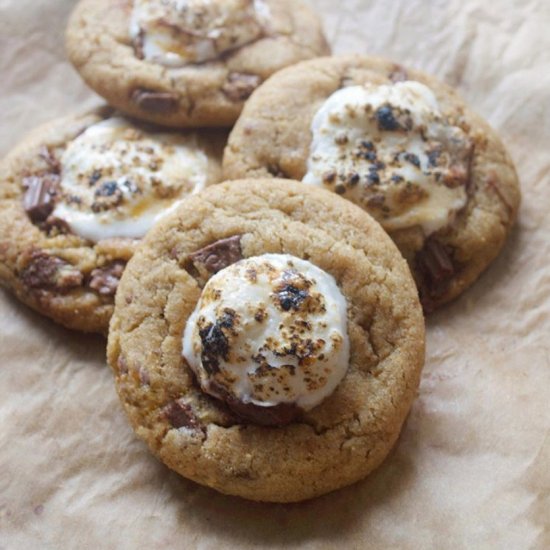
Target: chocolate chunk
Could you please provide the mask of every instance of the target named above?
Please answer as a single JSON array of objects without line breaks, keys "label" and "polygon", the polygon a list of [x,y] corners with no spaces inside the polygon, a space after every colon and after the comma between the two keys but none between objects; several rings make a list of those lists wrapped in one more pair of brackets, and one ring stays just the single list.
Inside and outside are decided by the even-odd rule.
[{"label": "chocolate chunk", "polygon": [[114,296],[116,292],[118,285],[126,264],[126,262],[120,261],[116,261],[106,267],[96,269],[92,271],[89,287],[104,296]]},{"label": "chocolate chunk", "polygon": [[450,257],[446,249],[440,242],[433,238],[427,240],[423,249],[418,255],[417,258],[424,271],[428,274],[433,281],[440,281],[454,274],[454,268]]},{"label": "chocolate chunk", "polygon": [[301,413],[301,409],[294,403],[284,403],[269,407],[258,406],[251,403],[244,403],[227,392],[226,389],[215,381],[210,381],[210,388],[213,394],[226,403],[230,410],[242,419],[251,423],[266,426],[281,427],[290,423]]},{"label": "chocolate chunk", "polygon": [[261,78],[257,75],[233,72],[229,74],[226,82],[222,88],[223,93],[232,101],[238,102],[247,100],[253,92],[261,83]]},{"label": "chocolate chunk", "polygon": [[242,259],[243,259],[241,248],[241,236],[235,236],[217,241],[210,245],[190,255],[189,258],[199,272],[201,267],[210,273],[214,274],[228,266]]},{"label": "chocolate chunk", "polygon": [[179,103],[178,96],[177,94],[170,92],[165,92],[142,89],[137,89],[132,92],[131,99],[140,109],[151,113],[164,114],[171,113],[177,111]]},{"label": "chocolate chunk", "polygon": [[34,250],[30,256],[30,260],[22,271],[20,276],[23,283],[28,287],[33,289],[54,290],[61,292],[76,288],[82,286],[83,282],[83,276],[82,272],[67,262],[59,258],[40,250]]},{"label": "chocolate chunk", "polygon": [[40,176],[33,176],[24,178],[23,184],[26,189],[23,199],[23,206],[27,214],[33,223],[37,223],[45,221],[53,211],[55,198],[59,183],[59,175],[51,174]]},{"label": "chocolate chunk", "polygon": [[174,401],[168,405],[163,409],[163,413],[166,418],[174,428],[180,428],[185,427],[194,430],[201,430],[201,425],[191,406],[180,399],[178,400]]},{"label": "chocolate chunk", "polygon": [[225,401],[231,410],[237,415],[243,419],[255,424],[264,426],[281,427],[289,424],[298,416],[301,410],[296,404],[290,404],[284,403],[269,407],[263,407],[255,405],[251,403],[244,403],[231,396],[227,396]]},{"label": "chocolate chunk", "polygon": [[420,298],[426,312],[433,311],[433,300],[442,295],[447,289],[449,284],[456,272],[456,270],[449,252],[442,243],[432,237],[426,240],[424,247],[416,256],[416,268],[417,274],[420,278]]}]

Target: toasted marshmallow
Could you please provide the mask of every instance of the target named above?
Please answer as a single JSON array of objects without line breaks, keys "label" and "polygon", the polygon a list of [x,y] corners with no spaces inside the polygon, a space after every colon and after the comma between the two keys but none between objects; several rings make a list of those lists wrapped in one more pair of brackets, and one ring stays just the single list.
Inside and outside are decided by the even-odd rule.
[{"label": "toasted marshmallow", "polygon": [[243,46],[260,38],[264,32],[264,27],[269,17],[269,9],[263,0],[163,0],[135,0],[131,18],[130,34],[138,51],[145,60],[171,67],[180,67],[192,63],[200,63],[216,59],[222,54]]},{"label": "toasted marshmallow", "polygon": [[157,220],[179,204],[187,195],[200,191],[207,184],[208,157],[197,145],[196,136],[167,133],[149,133],[136,127],[122,118],[114,117],[91,126],[68,145],[61,158],[61,176],[60,189],[53,215],[65,221],[74,233],[94,242],[113,237],[141,238]]},{"label": "toasted marshmallow", "polygon": [[311,129],[313,137],[304,183],[327,187],[366,209],[389,231],[419,226],[429,235],[453,222],[456,215],[468,202],[467,189],[472,151],[471,141],[462,129],[454,125],[441,113],[437,99],[428,87],[418,82],[408,81],[389,85],[368,85],[343,88],[331,95],[315,115]]},{"label": "toasted marshmallow", "polygon": [[195,310],[188,320],[183,336],[183,355],[194,372],[203,390],[221,399],[236,399],[242,403],[265,407],[272,407],[283,404],[293,404],[304,410],[312,409],[333,392],[347,372],[350,346],[347,331],[347,308],[346,301],[332,276],[309,262],[289,255],[267,254],[243,260],[220,271],[207,282]]}]

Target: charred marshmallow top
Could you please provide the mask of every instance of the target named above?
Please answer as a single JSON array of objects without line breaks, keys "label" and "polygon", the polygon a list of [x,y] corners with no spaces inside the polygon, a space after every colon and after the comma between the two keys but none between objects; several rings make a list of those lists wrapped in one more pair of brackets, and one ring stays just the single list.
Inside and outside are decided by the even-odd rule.
[{"label": "charred marshmallow top", "polygon": [[183,355],[195,373],[204,391],[222,399],[228,395],[244,403],[264,407],[270,407],[282,404],[294,404],[306,411],[313,408],[333,392],[347,371],[349,358],[349,341],[347,333],[347,308],[346,301],[332,276],[307,261],[288,255],[268,254],[243,260],[224,269],[212,277],[205,286],[197,306],[187,323],[183,340]]},{"label": "charred marshmallow top", "polygon": [[155,221],[174,207],[187,195],[201,190],[207,183],[208,158],[198,147],[195,137],[167,133],[153,134],[137,128],[122,118],[114,117],[91,126],[67,146],[61,158],[61,179],[59,196],[53,215],[65,221],[74,233],[94,242],[112,237],[142,238]]},{"label": "charred marshmallow top", "polygon": [[389,85],[368,85],[343,88],[331,95],[316,114],[312,124],[313,141],[304,182],[327,187],[351,200],[366,209],[389,231],[418,226],[428,235],[452,223],[456,213],[466,205],[472,146],[468,136],[441,113],[437,99],[431,90],[420,82],[408,81]]},{"label": "charred marshmallow top", "polygon": [[179,67],[192,63],[200,63],[218,58],[221,54],[241,47],[260,38],[269,17],[269,9],[263,0],[135,0],[131,21],[131,35],[138,52],[145,60],[171,67]]}]

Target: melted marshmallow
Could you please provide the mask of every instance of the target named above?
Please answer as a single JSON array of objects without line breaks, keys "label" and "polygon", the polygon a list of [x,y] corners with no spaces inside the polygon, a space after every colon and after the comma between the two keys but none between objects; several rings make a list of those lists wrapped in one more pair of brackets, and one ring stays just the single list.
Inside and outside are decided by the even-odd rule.
[{"label": "melted marshmallow", "polygon": [[264,31],[264,27],[269,17],[269,9],[263,0],[166,0],[162,2],[155,0],[135,0],[131,20],[130,32],[137,49],[145,60],[171,67],[180,67],[190,63],[200,63],[218,58],[221,54],[236,49],[260,38]]},{"label": "melted marshmallow", "polygon": [[311,129],[313,137],[305,183],[328,187],[366,209],[389,231],[418,226],[428,235],[452,223],[456,213],[467,204],[467,186],[472,147],[466,134],[442,115],[436,98],[430,89],[421,83],[410,81],[387,85],[368,85],[343,88],[331,95],[315,115]]},{"label": "melted marshmallow", "polygon": [[196,137],[165,133],[153,134],[137,128],[122,118],[114,117],[91,126],[68,145],[61,158],[62,171],[59,196],[53,215],[65,221],[74,233],[94,242],[112,237],[141,238],[157,220],[176,206],[185,196],[203,189],[207,182],[208,158],[197,146]]},{"label": "melted marshmallow", "polygon": [[332,276],[307,261],[288,255],[267,254],[241,261],[226,268],[212,277],[205,286],[196,308],[187,323],[183,340],[183,355],[195,373],[204,391],[221,398],[228,394],[242,402],[267,407],[293,402],[304,410],[311,409],[332,393],[347,372],[349,357],[349,341],[347,333],[347,308],[346,301]]}]

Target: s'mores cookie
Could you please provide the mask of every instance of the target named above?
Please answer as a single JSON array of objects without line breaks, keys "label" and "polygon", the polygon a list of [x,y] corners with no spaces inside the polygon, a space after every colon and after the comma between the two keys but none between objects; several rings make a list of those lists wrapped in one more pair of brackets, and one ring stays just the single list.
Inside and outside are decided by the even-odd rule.
[{"label": "s'mores cookie", "polygon": [[416,394],[424,358],[424,322],[416,288],[405,260],[377,222],[355,205],[327,191],[284,180],[245,180],[214,185],[184,202],[149,233],[126,268],[120,284],[109,334],[108,357],[114,372],[118,394],[136,432],[165,464],[187,478],[223,492],[261,501],[288,502],[310,498],[358,481],[379,465],[395,443]]},{"label": "s'mores cookie", "polygon": [[225,132],[201,131],[177,133],[137,123],[122,117],[110,109],[102,109],[94,113],[66,118],[48,124],[31,134],[0,163],[0,283],[13,291],[19,299],[41,313],[70,328],[93,332],[106,332],[113,307],[113,299],[121,274],[137,243],[154,223],[187,197],[220,180],[221,154],[226,137]]},{"label": "s'mores cookie", "polygon": [[278,70],[302,60],[329,53],[318,14],[301,0],[126,0],[115,2],[108,0],[81,0],[75,9],[67,29],[67,50],[70,59],[86,82],[113,106],[135,117],[169,126],[231,126],[241,112],[244,102],[262,81]]},{"label": "s'mores cookie", "polygon": [[455,91],[434,78],[418,71],[406,69],[390,61],[362,56],[345,56],[308,61],[281,71],[262,86],[249,101],[231,135],[224,157],[224,176],[228,179],[247,177],[289,177],[309,185],[329,190],[355,203],[377,219],[390,234],[410,264],[419,288],[424,309],[430,311],[456,297],[475,281],[501,250],[515,221],[520,201],[518,178],[511,159],[498,136],[487,123],[469,109]]}]

